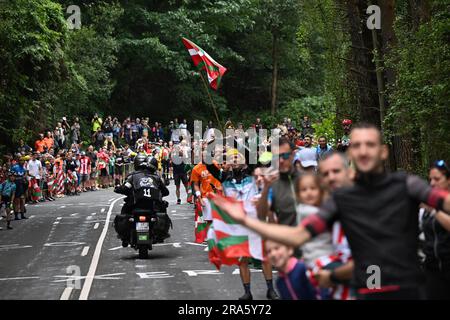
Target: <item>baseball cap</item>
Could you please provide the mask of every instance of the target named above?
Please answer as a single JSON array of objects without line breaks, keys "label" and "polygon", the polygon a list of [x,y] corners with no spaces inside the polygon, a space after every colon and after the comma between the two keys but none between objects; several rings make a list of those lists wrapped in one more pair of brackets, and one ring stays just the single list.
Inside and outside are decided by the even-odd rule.
[{"label": "baseball cap", "polygon": [[310,148],[305,148],[300,150],[296,153],[294,158],[294,162],[299,161],[300,161],[301,165],[305,168],[318,165],[316,158],[316,153],[314,149]]}]

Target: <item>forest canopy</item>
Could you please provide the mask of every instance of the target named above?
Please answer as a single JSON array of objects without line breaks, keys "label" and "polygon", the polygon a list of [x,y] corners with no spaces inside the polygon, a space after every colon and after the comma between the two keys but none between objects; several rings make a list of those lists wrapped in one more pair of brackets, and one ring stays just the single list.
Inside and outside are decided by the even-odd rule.
[{"label": "forest canopy", "polygon": [[[309,115],[320,131],[334,139],[342,135],[340,123],[344,118],[372,122],[382,127],[385,140],[392,148],[390,167],[423,173],[432,160],[449,159],[450,141],[449,81],[450,77],[450,2],[446,0],[360,0],[176,0],[162,1],[12,0],[0,1],[0,153],[9,152],[20,139],[32,140],[63,116],[71,117],[78,116],[83,121],[89,121],[94,113],[119,116],[146,116],[166,124],[175,117],[185,117],[190,124],[194,119],[214,120],[209,98],[180,38],[185,37],[195,42],[228,69],[218,91],[210,91],[224,123],[227,118],[249,124],[258,116],[269,126],[288,116],[297,124],[304,115]],[[369,5],[378,5],[381,9],[381,29],[371,29],[366,26]],[[66,9],[74,4],[80,8],[81,28],[70,29],[68,23],[71,13]]]}]

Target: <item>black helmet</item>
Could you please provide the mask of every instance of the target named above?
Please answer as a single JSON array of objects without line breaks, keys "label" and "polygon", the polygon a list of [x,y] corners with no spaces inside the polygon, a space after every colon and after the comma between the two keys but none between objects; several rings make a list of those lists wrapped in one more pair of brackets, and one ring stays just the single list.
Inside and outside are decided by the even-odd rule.
[{"label": "black helmet", "polygon": [[141,154],[136,155],[136,156],[134,160],[134,170],[141,170],[145,169],[147,164],[146,163],[146,159],[145,155]]},{"label": "black helmet", "polygon": [[157,171],[158,167],[158,162],[156,158],[151,156],[148,156],[146,160],[148,169],[151,173],[155,173]]}]

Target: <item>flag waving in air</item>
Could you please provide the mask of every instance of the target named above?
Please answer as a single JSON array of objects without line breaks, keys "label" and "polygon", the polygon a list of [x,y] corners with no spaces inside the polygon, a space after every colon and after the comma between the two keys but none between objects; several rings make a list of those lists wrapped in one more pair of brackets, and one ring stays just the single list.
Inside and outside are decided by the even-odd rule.
[{"label": "flag waving in air", "polygon": [[208,77],[208,81],[211,87],[215,90],[217,90],[220,84],[221,79],[227,70],[227,69],[218,63],[212,58],[202,49],[191,41],[185,38],[182,38],[183,43],[188,50],[190,54],[195,66],[200,70],[206,70]]},{"label": "flag waving in air", "polygon": [[[211,204],[212,209],[213,221],[208,231],[209,260],[219,269],[222,264],[229,265],[239,264],[241,258],[251,258],[259,260],[264,260],[263,247],[263,241],[260,235],[237,223],[226,213],[222,210],[212,201]],[[256,217],[256,210],[253,204],[249,201],[240,201],[247,215]],[[226,198],[230,201],[238,201],[231,198]]]}]

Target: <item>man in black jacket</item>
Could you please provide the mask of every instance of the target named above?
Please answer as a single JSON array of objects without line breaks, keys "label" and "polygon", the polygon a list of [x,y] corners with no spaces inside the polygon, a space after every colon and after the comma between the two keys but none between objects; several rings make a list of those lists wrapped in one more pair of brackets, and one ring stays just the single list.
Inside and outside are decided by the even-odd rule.
[{"label": "man in black jacket", "polygon": [[144,155],[140,154],[135,157],[134,164],[135,171],[126,177],[124,184],[116,186],[114,192],[126,195],[124,206],[122,208],[121,215],[116,217],[115,223],[116,229],[122,239],[124,248],[128,246],[128,239],[129,234],[123,234],[118,228],[122,220],[127,220],[132,213],[132,209],[147,209],[154,212],[166,213],[164,217],[161,217],[164,231],[162,234],[158,234],[158,242],[171,236],[168,233],[171,222],[166,212],[167,202],[162,200],[162,198],[169,195],[169,191],[161,178],[156,174],[157,168],[157,160],[154,158],[147,159]]}]

